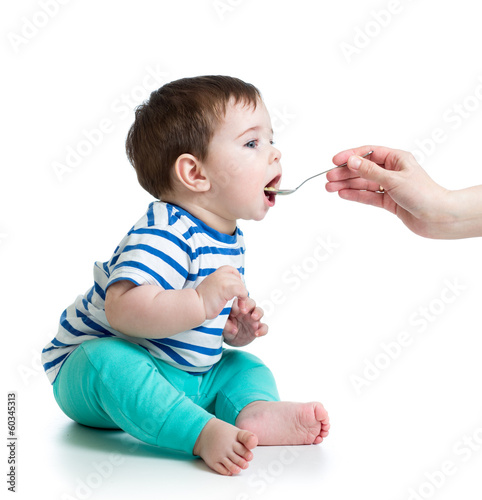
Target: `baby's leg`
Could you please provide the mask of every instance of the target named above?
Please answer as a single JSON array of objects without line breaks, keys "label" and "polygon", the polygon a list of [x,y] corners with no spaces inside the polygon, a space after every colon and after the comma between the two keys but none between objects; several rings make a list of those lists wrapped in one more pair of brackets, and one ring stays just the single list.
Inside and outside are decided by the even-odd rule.
[{"label": "baby's leg", "polygon": [[[81,344],[67,359],[54,384],[54,393],[61,409],[74,420],[87,426],[122,429],[142,441],[153,445],[190,453],[201,430],[213,416],[184,396],[183,388],[175,387],[159,370],[155,359],[142,347],[118,338],[89,340]],[[166,365],[166,369],[176,370]]]},{"label": "baby's leg", "polygon": [[329,425],[328,415],[321,403],[302,403],[280,402],[274,378],[268,368],[257,358],[251,354],[237,350],[226,350],[221,361],[216,368],[215,376],[217,384],[222,384],[218,391],[215,412],[217,416],[241,429],[251,431],[257,436],[259,445],[287,445],[318,444],[328,435]]},{"label": "baby's leg", "polygon": [[251,432],[235,429],[220,429],[212,415],[184,395],[191,392],[190,382],[197,389],[197,378],[171,367],[155,359],[141,347],[123,340],[110,338],[84,342],[67,359],[54,384],[54,394],[62,410],[74,420],[88,426],[108,428],[120,428],[146,443],[192,454],[202,434],[213,436],[219,433],[218,444],[224,445],[215,453],[202,446],[195,450],[209,465],[224,463],[220,473],[235,473],[244,468],[253,455],[248,449],[256,446],[255,437]]},{"label": "baby's leg", "polygon": [[208,411],[212,411],[218,418],[233,425],[237,425],[237,418],[241,410],[254,401],[278,402],[279,396],[274,378],[271,372],[260,359],[250,353],[236,349],[225,349],[221,359],[205,377],[201,389],[204,393],[215,394],[214,407],[207,407]]}]

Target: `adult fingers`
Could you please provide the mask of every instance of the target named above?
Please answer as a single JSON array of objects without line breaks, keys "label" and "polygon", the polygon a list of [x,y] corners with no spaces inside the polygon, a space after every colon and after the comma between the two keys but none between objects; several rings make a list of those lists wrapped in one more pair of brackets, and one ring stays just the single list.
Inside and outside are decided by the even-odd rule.
[{"label": "adult fingers", "polygon": [[358,177],[354,178],[353,177],[345,180],[335,181],[329,182],[326,186],[327,191],[332,192],[340,191],[342,189],[369,190],[372,191],[378,191],[380,186],[378,183],[371,181]]},{"label": "adult fingers", "polygon": [[390,189],[394,173],[390,170],[387,170],[371,160],[365,159],[358,156],[351,156],[347,162],[348,169],[362,178],[368,181],[371,181],[386,189]]},{"label": "adult fingers", "polygon": [[347,162],[348,158],[354,155],[363,156],[372,151],[369,157],[369,159],[375,162],[380,165],[385,164],[385,160],[389,154],[397,150],[381,146],[370,145],[366,145],[355,148],[345,150],[338,153],[334,156],[332,160],[335,165],[340,165]]},{"label": "adult fingers", "polygon": [[376,207],[383,208],[395,214],[397,205],[390,196],[386,193],[381,193],[370,191],[363,191],[351,189],[343,189],[339,191],[339,196],[343,199],[356,202],[374,206]]}]

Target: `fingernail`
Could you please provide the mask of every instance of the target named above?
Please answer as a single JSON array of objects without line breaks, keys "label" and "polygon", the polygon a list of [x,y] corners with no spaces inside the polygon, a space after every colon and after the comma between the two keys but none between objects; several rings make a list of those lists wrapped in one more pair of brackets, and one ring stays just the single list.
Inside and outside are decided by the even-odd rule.
[{"label": "fingernail", "polygon": [[362,160],[360,157],[356,156],[353,156],[348,159],[348,166],[353,169],[359,169],[360,166],[362,162]]}]

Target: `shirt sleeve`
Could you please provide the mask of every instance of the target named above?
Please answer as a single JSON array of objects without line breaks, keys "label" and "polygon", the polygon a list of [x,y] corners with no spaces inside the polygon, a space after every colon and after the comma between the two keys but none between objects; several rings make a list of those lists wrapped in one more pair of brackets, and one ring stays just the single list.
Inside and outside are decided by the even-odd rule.
[{"label": "shirt sleeve", "polygon": [[129,280],[137,285],[150,284],[159,286],[166,290],[184,288],[190,271],[191,259],[191,248],[180,235],[166,229],[150,227],[131,231],[122,241],[108,264],[109,276],[106,288],[117,281],[124,280]]}]

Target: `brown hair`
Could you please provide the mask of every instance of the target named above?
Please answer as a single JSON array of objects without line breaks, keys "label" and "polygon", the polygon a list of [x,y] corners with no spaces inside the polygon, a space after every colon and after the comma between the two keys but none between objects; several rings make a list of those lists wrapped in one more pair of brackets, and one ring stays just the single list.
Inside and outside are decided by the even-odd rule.
[{"label": "brown hair", "polygon": [[217,126],[225,116],[227,103],[233,98],[235,103],[242,102],[256,107],[257,103],[261,96],[257,88],[236,78],[225,76],[201,76],[173,81],[152,92],[148,100],[135,109],[135,120],[128,133],[126,141],[126,149],[127,155],[137,174],[138,180],[142,187],[157,198],[173,189],[172,169],[178,157],[185,153],[192,154],[202,161],[207,157],[209,143]]}]

